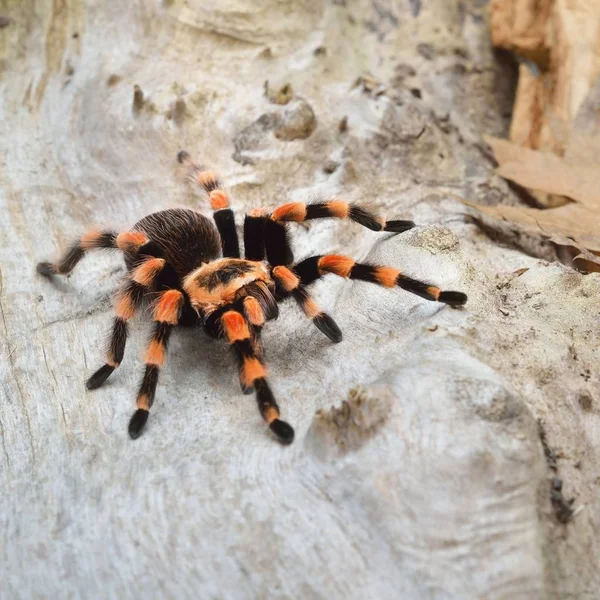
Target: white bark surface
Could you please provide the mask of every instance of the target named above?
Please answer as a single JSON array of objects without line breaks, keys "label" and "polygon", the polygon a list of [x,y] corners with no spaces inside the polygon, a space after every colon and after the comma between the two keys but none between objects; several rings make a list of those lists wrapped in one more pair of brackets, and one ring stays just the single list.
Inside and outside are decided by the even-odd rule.
[{"label": "white bark surface", "polygon": [[[3,1],[0,15],[10,19],[0,30],[0,270],[0,311],[0,598],[437,598],[594,598],[598,597],[600,397],[597,369],[599,274],[584,275],[494,243],[464,217],[456,195],[480,202],[517,204],[520,198],[494,173],[480,135],[504,135],[510,118],[514,70],[491,50],[484,2],[323,0],[82,2],[75,0]],[[194,330],[175,334],[146,433],[134,443],[127,435],[147,327],[138,321],[122,366],[102,389],[88,393],[83,382],[99,364],[111,314],[111,294],[125,270],[120,257],[99,253],[85,258],[69,279],[50,282],[36,275],[35,262],[51,258],[92,224],[127,228],[148,212],[174,204],[198,205],[179,174],[174,156],[181,147],[220,172],[233,195],[239,223],[246,209],[335,193],[377,205],[391,218],[413,218],[421,226],[402,235],[375,234],[352,224],[328,222],[293,229],[296,257],[333,250],[403,269],[409,275],[470,294],[465,310],[453,310],[402,292],[331,279],[316,284],[315,295],[344,331],[344,342],[334,346],[289,303],[264,333],[271,377],[284,417],[297,429],[294,445],[282,448],[267,435],[252,397],[242,395],[228,349]],[[558,523],[560,493],[551,504],[551,477],[564,479],[563,494],[582,510],[566,524]],[[549,457],[541,445],[537,420],[542,420]],[[139,85],[145,100],[134,106],[134,85]],[[518,247],[542,247],[521,239]]]}]

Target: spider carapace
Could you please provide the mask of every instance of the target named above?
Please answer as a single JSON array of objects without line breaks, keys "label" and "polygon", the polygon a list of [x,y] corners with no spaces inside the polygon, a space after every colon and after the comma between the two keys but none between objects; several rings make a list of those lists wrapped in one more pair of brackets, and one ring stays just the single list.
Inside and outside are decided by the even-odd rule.
[{"label": "spider carapace", "polygon": [[332,318],[320,309],[307,290],[308,286],[326,274],[374,283],[388,288],[399,287],[429,300],[459,306],[466,302],[466,295],[460,292],[442,291],[436,286],[416,280],[391,267],[362,264],[347,256],[329,254],[312,256],[294,264],[286,223],[322,218],[350,219],[374,231],[402,232],[414,227],[414,222],[399,220],[386,221],[361,206],[337,199],[309,204],[297,202],[284,204],[271,212],[255,210],[245,216],[243,233],[245,258],[241,258],[233,211],[229,207],[229,197],[213,171],[202,169],[183,151],[178,154],[191,182],[205,192],[213,209],[216,228],[210,220],[191,208],[173,208],[147,215],[127,231],[91,230],[73,243],[56,263],[44,262],[38,264],[37,271],[44,276],[69,274],[87,251],[94,249],[117,249],[123,252],[128,270],[114,304],[115,313],[105,363],[87,381],[87,389],[99,388],[122,362],[128,331],[128,322],[147,305],[153,321],[153,331],[145,353],[145,369],[137,396],[137,408],[128,425],[131,438],[139,437],[147,422],[154,399],[160,368],[164,365],[168,342],[173,328],[179,325],[202,325],[209,335],[227,340],[237,360],[241,387],[245,393],[255,393],[259,411],[280,443],[292,443],[294,429],[280,418],[280,411],[267,379],[261,335],[264,324],[278,316],[278,302],[292,296],[306,316],[333,342],[340,342],[343,334]]}]

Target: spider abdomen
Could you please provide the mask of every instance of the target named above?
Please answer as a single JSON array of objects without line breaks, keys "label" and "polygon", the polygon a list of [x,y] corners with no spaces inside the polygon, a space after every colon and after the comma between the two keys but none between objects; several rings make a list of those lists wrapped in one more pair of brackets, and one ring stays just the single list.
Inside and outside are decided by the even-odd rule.
[{"label": "spider abdomen", "polygon": [[[175,270],[182,280],[187,274],[203,263],[211,261],[219,257],[221,253],[220,239],[216,228],[210,220],[195,210],[187,208],[172,208],[152,213],[143,218],[134,225],[133,230],[143,232],[162,251],[163,257]],[[133,267],[135,260],[135,256],[126,254],[125,260],[129,269]]]}]

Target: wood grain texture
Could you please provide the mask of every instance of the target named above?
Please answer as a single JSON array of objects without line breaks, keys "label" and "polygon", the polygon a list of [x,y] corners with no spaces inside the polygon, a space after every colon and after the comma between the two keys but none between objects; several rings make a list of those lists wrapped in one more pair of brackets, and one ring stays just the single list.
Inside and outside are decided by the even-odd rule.
[{"label": "wood grain texture", "polygon": [[[495,177],[480,145],[481,134],[505,135],[511,106],[511,71],[491,54],[484,6],[441,0],[425,3],[365,2],[204,2],[199,0],[129,3],[7,0],[0,6],[11,22],[0,30],[0,121],[5,125],[0,141],[0,598],[457,598],[593,598],[598,587],[599,513],[597,502],[598,427],[597,316],[598,275],[585,276],[492,243],[461,217],[454,193],[478,202],[519,202],[505,182]],[[134,442],[127,435],[149,327],[137,318],[123,364],[102,389],[88,393],[83,382],[101,363],[111,317],[111,297],[126,269],[118,253],[91,252],[68,278],[50,282],[35,274],[35,263],[51,258],[92,225],[124,229],[149,212],[175,203],[211,209],[187,189],[175,157],[182,147],[222,176],[241,224],[242,211],[315,197],[342,197],[371,203],[389,218],[414,219],[421,226],[401,235],[377,234],[352,224],[328,222],[293,227],[296,256],[333,252],[399,268],[408,275],[470,294],[466,309],[457,311],[402,292],[335,278],[314,285],[314,296],[344,331],[344,342],[333,346],[290,302],[263,335],[271,381],[285,418],[297,429],[294,445],[283,448],[271,439],[252,398],[240,394],[237,371],[225,345],[190,330],[174,333],[146,433]],[[551,509],[549,476],[564,478],[564,494],[587,508],[566,525],[556,523]],[[543,419],[548,443],[560,456],[557,474],[549,472],[535,424]],[[279,104],[264,96],[265,78],[274,90],[291,83]]]}]

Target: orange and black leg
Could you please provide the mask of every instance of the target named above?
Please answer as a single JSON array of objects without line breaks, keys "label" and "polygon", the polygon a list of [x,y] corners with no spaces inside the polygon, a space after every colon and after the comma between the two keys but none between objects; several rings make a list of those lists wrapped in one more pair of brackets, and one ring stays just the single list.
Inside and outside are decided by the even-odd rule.
[{"label": "orange and black leg", "polygon": [[326,218],[349,219],[373,231],[403,232],[416,226],[412,221],[402,220],[393,220],[387,221],[373,212],[357,204],[351,203],[337,199],[309,204],[298,202],[287,203],[277,208],[270,216],[273,221],[280,222],[302,222],[314,219]]},{"label": "orange and black leg", "polygon": [[342,341],[342,333],[339,327],[331,316],[319,308],[317,304],[305,288],[304,283],[298,275],[288,267],[282,266],[278,266],[272,269],[272,275],[277,284],[280,297],[284,298],[289,295],[293,296],[297,303],[308,318],[312,320],[313,324],[333,342],[338,343]]},{"label": "orange and black leg", "polygon": [[266,227],[269,220],[265,211],[258,209],[252,211],[245,216],[244,225],[244,238],[245,258],[249,260],[258,261],[264,260],[265,256]]},{"label": "orange and black leg", "polygon": [[[221,307],[209,315],[204,324],[205,329],[210,336],[217,338],[226,337],[222,319],[224,314],[231,311],[243,314],[248,324],[251,342],[254,350],[254,355],[262,362],[264,353],[261,338],[262,329],[269,316],[270,304],[265,303],[260,295],[261,291],[255,282],[247,287],[253,295],[247,295],[230,304]],[[253,386],[249,385],[244,374],[243,364],[240,364],[240,386],[244,394],[250,394],[254,392]],[[272,303],[277,307],[275,300],[271,297]]]},{"label": "orange and black leg", "polygon": [[178,161],[187,168],[189,178],[192,183],[201,187],[208,196],[213,211],[213,217],[218,229],[221,239],[222,249],[224,257],[240,258],[239,242],[235,225],[234,214],[230,207],[229,195],[223,188],[216,173],[210,170],[204,170],[193,162],[189,154],[184,151],[180,151],[177,156]]},{"label": "orange and black leg", "polygon": [[399,287],[428,300],[441,302],[455,307],[464,305],[468,299],[465,293],[454,291],[442,291],[439,287],[412,278],[405,275],[398,270],[391,267],[370,265],[358,263],[350,257],[338,255],[311,256],[294,266],[294,270],[303,285],[308,285],[326,274],[331,273],[349,279],[371,282],[388,288]]},{"label": "orange and black leg", "polygon": [[[252,341],[254,345],[255,354],[262,360],[264,359],[264,352],[261,337],[262,331],[266,320],[266,316],[262,306],[257,298],[252,296],[246,296],[243,300],[243,313],[250,326]],[[240,373],[240,381],[242,389],[245,393],[250,393],[253,389],[248,387],[241,371]]]},{"label": "orange and black leg", "polygon": [[332,200],[308,204],[297,202],[283,204],[268,215],[266,211],[256,210],[246,216],[244,224],[244,240],[246,251],[246,258],[253,260],[263,260],[266,255],[268,261],[272,266],[289,265],[293,264],[293,255],[287,230],[287,222],[303,222],[314,219],[327,218],[349,219],[362,225],[374,231],[397,232],[403,232],[415,226],[412,221],[404,220],[386,220],[373,212],[359,205],[340,200]]},{"label": "orange and black leg", "polygon": [[120,364],[123,359],[128,331],[128,321],[132,319],[142,304],[144,296],[152,287],[165,265],[164,259],[150,258],[143,261],[134,269],[126,280],[125,285],[118,295],[114,308],[115,314],[105,364],[96,371],[86,382],[87,389],[91,390],[100,387]]},{"label": "orange and black leg", "polygon": [[173,327],[177,325],[184,302],[184,295],[178,290],[169,290],[161,294],[155,307],[153,313],[154,328],[145,355],[145,370],[137,397],[137,409],[131,419],[128,430],[132,440],[140,436],[149,417],[149,411],[154,401],[160,368],[164,365],[167,350],[167,346]]},{"label": "orange and black leg", "polygon": [[129,252],[135,252],[149,240],[143,233],[132,231],[119,233],[109,230],[94,229],[86,233],[79,239],[72,243],[65,253],[55,263],[47,262],[40,262],[37,266],[38,273],[47,277],[58,274],[65,275],[71,272],[87,251],[94,249],[118,249]]},{"label": "orange and black leg", "polygon": [[266,255],[267,260],[272,266],[289,265],[293,263],[293,255],[286,223],[274,220],[264,209],[254,209],[244,217],[244,237],[245,257],[249,260],[260,261],[264,260]]},{"label": "orange and black leg", "polygon": [[[238,310],[228,310],[221,315],[221,325],[223,333],[234,351],[239,364],[242,384],[246,388],[254,388],[259,411],[273,433],[282,444],[290,444],[294,438],[294,429],[287,423],[279,419],[280,415],[279,408],[268,383],[266,373],[266,368],[262,359],[256,348],[249,321]],[[252,307],[248,312],[252,314],[256,307]],[[249,307],[244,303],[244,312]]]}]

